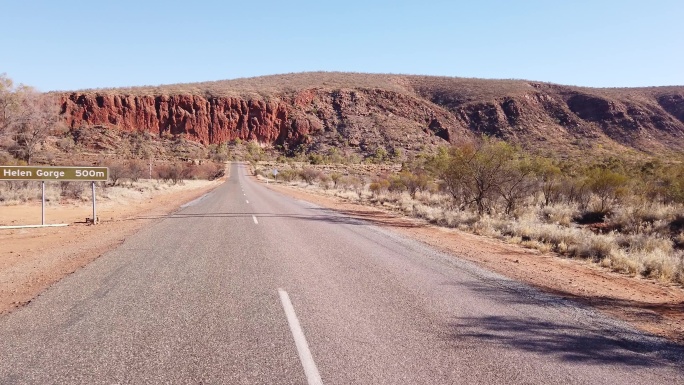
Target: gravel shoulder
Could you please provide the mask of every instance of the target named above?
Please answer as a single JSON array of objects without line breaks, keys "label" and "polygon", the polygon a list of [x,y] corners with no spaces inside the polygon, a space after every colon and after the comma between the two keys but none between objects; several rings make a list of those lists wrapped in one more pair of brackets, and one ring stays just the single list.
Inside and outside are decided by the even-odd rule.
[{"label": "gravel shoulder", "polygon": [[338,211],[349,216],[362,219],[420,241],[459,258],[474,262],[490,270],[566,298],[570,298],[595,308],[604,313],[630,323],[639,329],[684,344],[684,290],[680,287],[653,280],[631,277],[608,271],[585,261],[570,259],[549,253],[543,253],[489,238],[431,225],[421,220],[400,216],[394,213],[348,201],[338,197],[324,196],[303,188],[278,184],[268,184],[269,188],[280,193]]}]

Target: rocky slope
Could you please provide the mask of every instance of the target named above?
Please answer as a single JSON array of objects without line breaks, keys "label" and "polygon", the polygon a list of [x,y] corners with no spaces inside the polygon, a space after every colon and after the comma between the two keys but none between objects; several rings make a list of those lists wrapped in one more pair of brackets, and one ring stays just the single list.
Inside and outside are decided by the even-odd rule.
[{"label": "rocky slope", "polygon": [[568,155],[595,152],[625,151],[666,154],[684,152],[684,87],[665,87],[622,89],[592,89],[525,81],[468,79],[439,77],[337,73],[302,73],[225,81],[156,87],[73,92],[60,94],[62,113],[68,125],[74,128],[102,125],[127,131],[144,131],[163,136],[185,134],[186,138],[206,144],[226,142],[234,139],[253,140],[291,150],[324,151],[331,146],[370,155],[379,148],[389,151],[399,148],[406,152],[417,152],[429,146],[471,139],[482,134],[500,137],[536,151]]}]

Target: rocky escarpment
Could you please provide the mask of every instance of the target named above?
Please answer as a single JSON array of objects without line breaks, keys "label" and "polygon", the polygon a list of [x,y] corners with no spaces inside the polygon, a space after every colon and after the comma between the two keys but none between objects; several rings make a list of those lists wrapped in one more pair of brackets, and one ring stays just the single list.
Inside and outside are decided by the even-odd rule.
[{"label": "rocky escarpment", "polygon": [[653,153],[684,151],[684,87],[629,89],[590,89],[522,81],[503,81],[413,76],[321,73],[289,75],[201,84],[186,92],[183,87],[148,89],[111,90],[96,92],[77,92],[61,94],[62,113],[68,125],[73,128],[101,125],[127,131],[145,131],[160,135],[182,135],[205,144],[222,143],[236,139],[253,140],[287,150],[302,149],[322,152],[331,146],[369,154],[381,147],[387,150],[398,148],[417,152],[428,146],[471,139],[482,134],[500,137],[532,149],[561,153],[602,149],[613,151],[627,149]]},{"label": "rocky escarpment", "polygon": [[385,90],[338,90],[306,89],[294,93],[266,98],[208,97],[193,95],[130,95],[83,93],[64,94],[61,98],[61,111],[68,125],[73,128],[94,125],[103,125],[126,131],[143,131],[161,135],[182,135],[205,144],[220,143],[238,139],[278,145],[286,149],[296,149],[303,145],[320,146],[346,146],[372,152],[379,146],[421,148],[425,145],[447,142],[456,136],[467,136],[471,134],[462,128],[448,111],[422,99]]},{"label": "rocky escarpment", "polygon": [[[107,125],[127,131],[145,131],[161,135],[168,134],[174,135],[185,134],[190,138],[205,144],[224,142],[238,138],[245,139],[254,139],[266,142],[281,140],[288,134],[288,106],[281,101],[269,102],[261,100],[246,100],[235,98],[207,98],[195,95],[141,95],[87,94],[72,93],[61,97],[62,113],[70,127],[78,127],[86,125]],[[296,134],[305,135],[307,133],[295,130]]]}]

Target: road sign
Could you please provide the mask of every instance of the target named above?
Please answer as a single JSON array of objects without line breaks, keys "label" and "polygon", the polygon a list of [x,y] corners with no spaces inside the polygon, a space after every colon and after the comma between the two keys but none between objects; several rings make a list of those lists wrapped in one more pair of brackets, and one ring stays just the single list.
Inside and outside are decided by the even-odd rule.
[{"label": "road sign", "polygon": [[273,172],[274,177],[277,177],[278,173],[278,170],[276,169],[274,169]]},{"label": "road sign", "polygon": [[0,180],[34,180],[41,181],[42,198],[41,209],[41,225],[45,227],[45,181],[81,181],[92,182],[93,215],[92,220],[93,225],[97,223],[95,184],[96,181],[108,181],[108,167],[87,167],[89,166],[77,167],[43,166],[0,166]]},{"label": "road sign", "polygon": [[51,166],[0,166],[0,180],[28,180],[51,181],[108,181],[108,167],[73,167]]}]

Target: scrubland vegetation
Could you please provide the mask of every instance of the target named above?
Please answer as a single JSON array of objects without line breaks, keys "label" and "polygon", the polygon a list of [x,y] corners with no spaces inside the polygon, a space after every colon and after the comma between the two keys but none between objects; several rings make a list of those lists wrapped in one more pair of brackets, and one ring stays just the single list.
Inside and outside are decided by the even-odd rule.
[{"label": "scrubland vegetation", "polygon": [[[68,129],[61,125],[52,95],[39,93],[23,85],[15,86],[9,78],[0,74],[0,164],[96,165],[110,167],[110,180],[102,185],[106,188],[138,187],[141,179],[155,179],[160,183],[175,184],[188,179],[213,179],[223,175],[225,164],[228,160],[248,159],[255,173],[366,204],[377,205],[436,224],[494,237],[570,257],[586,259],[618,272],[684,284],[684,159],[647,158],[636,153],[599,159],[594,157],[555,159],[531,154],[503,141],[485,138],[478,142],[426,150],[415,155],[422,147],[408,154],[390,143],[371,146],[360,153],[349,150],[350,144],[318,151],[304,146],[288,151],[281,147],[265,149],[259,143],[239,141],[205,146],[186,139],[184,135],[154,136],[147,132],[121,132],[101,126]],[[464,94],[462,99],[444,101],[445,105],[456,105],[487,96],[498,95],[503,88],[508,95],[528,90],[528,83],[517,81],[498,82],[467,79],[387,76],[329,73],[302,75],[286,75],[194,85],[202,89],[192,91],[221,94],[228,89],[247,94],[305,88],[323,78],[325,85],[331,87],[344,85],[428,93],[435,89],[438,95]],[[0,204],[16,204],[38,198],[37,182],[0,182]],[[80,182],[50,183],[49,199],[82,199],[87,184]],[[191,85],[179,85],[179,91],[188,91]],[[624,91],[612,90],[600,93],[614,95]],[[277,159],[278,163],[264,163],[264,159]],[[275,177],[272,172],[276,166],[279,172]],[[149,92],[144,87],[136,92]]]},{"label": "scrubland vegetation", "polygon": [[[152,179],[141,179],[135,182],[131,181],[115,185],[108,183],[97,183],[96,193],[98,200],[113,201],[119,201],[127,203],[156,195],[158,192],[173,191],[202,186],[202,180],[188,180],[176,185]],[[77,205],[82,204],[86,206],[91,204],[91,192],[90,183],[86,182],[63,182],[45,183],[45,194],[47,206],[56,205],[73,204]],[[0,205],[6,206],[21,205],[30,202],[41,202],[41,187],[39,181],[1,181],[0,186]]]},{"label": "scrubland vegetation", "polygon": [[[141,193],[152,190],[164,190],[171,186],[193,180],[212,180],[223,176],[225,172],[225,165],[211,162],[202,164],[196,164],[184,162],[165,163],[152,167],[151,172],[152,179],[149,179],[150,168],[148,164],[138,160],[107,162],[109,169],[109,181],[97,183],[99,194],[106,199],[124,194],[121,190],[129,190]],[[0,205],[15,205],[41,199],[40,181],[0,181]],[[68,181],[46,182],[46,200],[50,202],[71,201],[89,201],[91,193],[88,182]]]},{"label": "scrubland vegetation", "polygon": [[346,166],[290,162],[276,164],[258,162],[258,152],[251,151],[253,171],[273,180],[272,169],[278,168],[277,180],[367,204],[378,205],[410,216],[422,218],[434,224],[461,229],[569,257],[586,259],[618,272],[684,284],[684,165],[678,160],[637,159],[629,160],[616,157],[595,161],[591,160],[563,161],[533,156],[518,148],[498,140],[485,138],[479,143],[440,148],[436,153],[419,155],[394,168],[374,165],[350,165]]},{"label": "scrubland vegetation", "polygon": [[[109,168],[109,182],[99,183],[103,188],[164,189],[161,185],[150,187],[150,182],[142,183],[142,179],[154,179],[159,183],[176,184],[185,180],[207,179],[212,180],[224,175],[225,163],[230,157],[227,145],[206,147],[186,140],[183,136],[156,138],[145,132],[124,133],[102,127],[93,127],[69,129],[64,126],[59,116],[58,104],[50,94],[42,94],[27,86],[14,84],[5,74],[0,74],[0,165],[30,165],[41,164],[65,166],[81,165],[94,166],[105,166]],[[40,198],[39,181],[0,181],[0,204],[18,204]],[[48,201],[79,200],[88,194],[86,182],[74,182],[63,181],[46,183]]]}]

